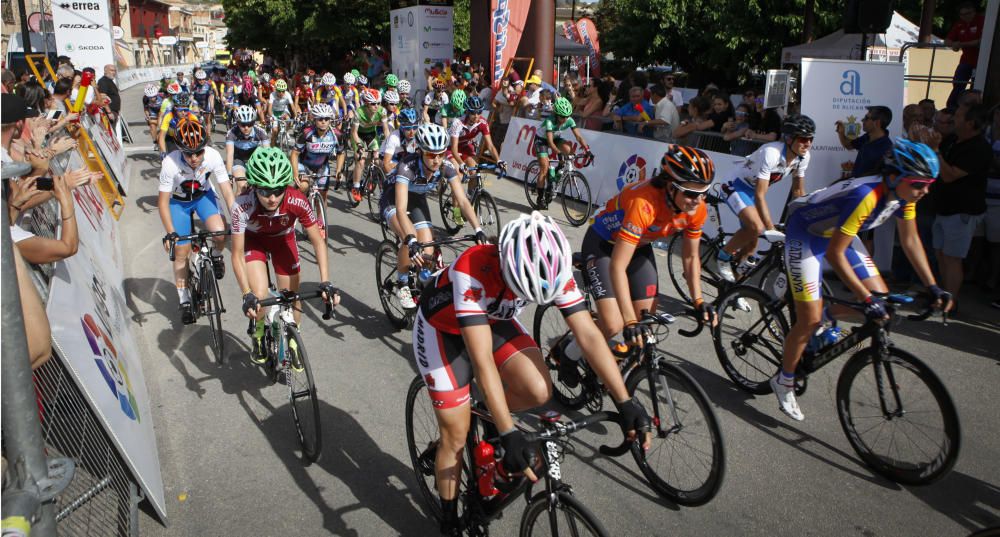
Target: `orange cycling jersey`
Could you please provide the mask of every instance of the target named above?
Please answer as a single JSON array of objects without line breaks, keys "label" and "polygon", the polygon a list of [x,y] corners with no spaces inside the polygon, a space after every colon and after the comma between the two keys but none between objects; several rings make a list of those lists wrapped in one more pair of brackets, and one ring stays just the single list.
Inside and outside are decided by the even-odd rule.
[{"label": "orange cycling jersey", "polygon": [[603,239],[612,242],[619,240],[635,245],[646,244],[658,239],[668,237],[682,230],[688,238],[700,239],[702,227],[707,217],[706,203],[702,200],[693,214],[676,213],[668,203],[666,190],[653,186],[650,180],[627,185],[619,195],[609,200],[604,210],[594,217],[592,228]]}]

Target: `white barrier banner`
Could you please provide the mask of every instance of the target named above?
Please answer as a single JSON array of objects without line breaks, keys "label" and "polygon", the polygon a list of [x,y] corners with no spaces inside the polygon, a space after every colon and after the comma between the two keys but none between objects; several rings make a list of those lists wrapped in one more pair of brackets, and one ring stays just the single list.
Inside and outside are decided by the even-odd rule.
[{"label": "white barrier banner", "polygon": [[120,90],[124,90],[148,82],[159,82],[165,76],[174,76],[176,72],[182,70],[186,72],[191,72],[194,68],[194,64],[146,67],[124,70],[119,72],[116,81]]},{"label": "white barrier banner", "polygon": [[85,1],[66,0],[51,3],[54,32],[59,53],[70,57],[74,65],[79,69],[93,67],[99,75],[103,72],[103,67],[108,64],[115,64],[108,0],[89,0]]},{"label": "white barrier banner", "polygon": [[117,224],[105,209],[97,191],[91,185],[74,190],[80,238],[78,253],[57,264],[51,282],[47,309],[54,345],[146,496],[162,519],[166,520],[164,491],[149,399],[142,370],[141,360],[131,332],[122,282]]}]

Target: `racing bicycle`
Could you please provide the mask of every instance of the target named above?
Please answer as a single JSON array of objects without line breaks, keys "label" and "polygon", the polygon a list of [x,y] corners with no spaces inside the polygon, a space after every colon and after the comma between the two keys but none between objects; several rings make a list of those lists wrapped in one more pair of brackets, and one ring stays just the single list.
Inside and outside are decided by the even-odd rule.
[{"label": "racing bicycle", "polygon": [[[359,148],[355,154],[360,154],[360,158],[366,159],[366,163],[360,179],[359,189],[363,197],[367,199],[370,217],[373,222],[381,222],[379,203],[386,180],[386,176],[379,159],[377,149],[371,148]],[[361,204],[352,199],[350,189],[347,189],[348,202],[353,209]]]},{"label": "racing bicycle", "polygon": [[[529,205],[532,209],[541,210],[546,209],[557,192],[565,215],[569,223],[575,227],[581,226],[587,222],[591,215],[592,209],[592,198],[590,186],[585,176],[580,172],[573,169],[573,158],[560,154],[558,159],[554,160],[550,159],[549,166],[555,169],[555,175],[549,175],[546,181],[545,191],[540,205],[536,197],[536,187],[541,170],[539,160],[534,160],[526,167],[524,182],[524,190]],[[593,155],[588,153],[583,156],[579,168],[588,167],[593,161]]]},{"label": "racing bicycle", "polygon": [[320,226],[321,235],[325,240],[327,236],[327,207],[323,191],[319,188],[318,183],[325,178],[328,182],[334,177],[329,174],[319,174],[309,171],[299,172],[299,180],[304,180],[309,182],[309,188],[306,195],[309,205],[313,210]]},{"label": "racing bicycle", "polygon": [[214,232],[204,231],[170,239],[168,255],[171,262],[175,260],[175,249],[177,241],[191,241],[191,253],[188,258],[188,271],[187,286],[191,295],[190,306],[196,319],[201,316],[208,316],[212,336],[214,357],[220,366],[228,362],[224,350],[224,337],[220,315],[226,311],[222,299],[211,256],[211,246],[208,244],[211,238],[228,235],[228,230]]},{"label": "racing bicycle", "polygon": [[[495,164],[491,163],[480,163],[475,166],[462,166],[464,184],[473,177],[477,178],[476,187],[467,193],[468,198],[476,214],[480,224],[487,236],[498,237],[500,232],[501,223],[498,209],[493,197],[486,189],[486,178],[480,171],[489,171],[495,173],[498,180],[503,180],[507,175],[507,165],[501,161]],[[450,183],[443,181],[439,196],[439,206],[443,225],[448,232],[453,234],[458,232],[464,224],[459,208],[454,203],[452,191]]]}]

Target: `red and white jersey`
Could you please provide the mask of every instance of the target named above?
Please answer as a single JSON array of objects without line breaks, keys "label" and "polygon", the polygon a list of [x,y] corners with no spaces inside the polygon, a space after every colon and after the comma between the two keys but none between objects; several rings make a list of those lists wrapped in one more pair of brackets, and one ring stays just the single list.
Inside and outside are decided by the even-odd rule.
[{"label": "red and white jersey", "polygon": [[235,235],[246,233],[264,236],[276,237],[292,233],[296,221],[301,221],[303,229],[316,225],[317,219],[305,196],[296,187],[288,186],[281,203],[272,214],[268,214],[258,202],[255,191],[251,189],[242,195],[236,198],[231,216],[232,228],[231,233]]},{"label": "red and white jersey", "polygon": [[457,118],[452,120],[449,130],[449,136],[454,137],[458,137],[459,144],[472,144],[478,135],[490,135],[489,127],[486,121],[480,116],[477,121],[471,124],[467,124],[463,122],[463,118]]},{"label": "red and white jersey", "polygon": [[[420,299],[421,313],[434,328],[445,333],[460,334],[460,327],[487,324],[514,319],[528,303],[516,296],[505,283],[501,271],[498,245],[477,245],[466,250],[447,268],[437,275],[433,287],[425,290]],[[563,291],[555,300],[555,304],[565,316],[587,309],[584,299],[574,280],[570,279],[564,286]]]}]

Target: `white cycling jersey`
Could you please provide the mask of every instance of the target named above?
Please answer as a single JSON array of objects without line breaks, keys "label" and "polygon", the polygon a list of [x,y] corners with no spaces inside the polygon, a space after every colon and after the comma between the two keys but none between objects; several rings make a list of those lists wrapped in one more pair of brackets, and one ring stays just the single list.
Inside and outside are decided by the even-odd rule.
[{"label": "white cycling jersey", "polygon": [[810,158],[810,152],[803,157],[795,156],[789,161],[786,155],[786,146],[782,140],[765,144],[746,157],[743,163],[733,169],[723,182],[727,183],[739,178],[748,185],[752,187],[760,180],[767,180],[773,184],[789,176],[804,177]]},{"label": "white cycling jersey", "polygon": [[283,97],[277,97],[278,91],[273,91],[269,99],[272,115],[279,116],[289,112],[293,102],[291,94],[285,90]]},{"label": "white cycling jersey", "polygon": [[192,169],[185,160],[181,151],[176,150],[167,155],[162,164],[159,182],[159,192],[165,192],[180,197],[189,197],[195,193],[202,193],[213,190],[208,175],[214,175],[217,182],[221,183],[230,181],[226,168],[224,160],[219,152],[211,147],[206,147],[201,165],[196,169]]},{"label": "white cycling jersey", "polygon": [[401,153],[415,153],[417,148],[416,142],[416,138],[403,142],[401,135],[398,129],[393,131],[387,139],[383,143],[379,151],[380,155],[391,154],[395,160],[399,157]]}]

